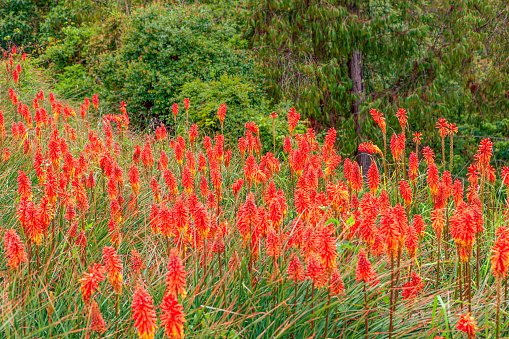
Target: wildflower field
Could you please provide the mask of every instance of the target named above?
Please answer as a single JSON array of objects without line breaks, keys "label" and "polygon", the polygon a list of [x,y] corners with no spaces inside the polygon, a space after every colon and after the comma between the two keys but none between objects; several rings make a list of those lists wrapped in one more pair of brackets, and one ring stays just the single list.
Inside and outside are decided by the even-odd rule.
[{"label": "wildflower field", "polygon": [[[500,338],[509,336],[506,298],[509,248],[506,207],[509,196],[509,167],[495,168],[492,140],[482,139],[465,178],[451,174],[453,157],[445,157],[445,147],[453,148],[455,124],[439,119],[434,137],[441,141],[442,149],[434,150],[421,143],[421,133],[409,129],[405,108],[394,112],[369,112],[379,128],[379,140],[359,144],[359,151],[371,154],[371,164],[364,174],[355,158],[340,157],[334,128],[320,144],[311,128],[304,134],[293,133],[301,122],[298,111],[272,113],[272,119],[288,122],[288,133],[283,145],[273,140],[261,140],[256,123],[245,121],[245,136],[237,140],[225,140],[222,133],[207,136],[191,121],[177,125],[177,116],[185,116],[194,98],[173,104],[174,126],[159,126],[155,131],[141,132],[129,124],[129,113],[122,103],[116,112],[102,112],[100,97],[84,98],[81,104],[61,101],[43,83],[32,80],[40,75],[25,56],[13,50],[2,58],[0,97],[0,218],[4,252],[0,264],[0,337],[5,338],[464,338]],[[397,114],[401,130],[388,132],[384,117]],[[216,113],[222,127],[228,116],[227,105],[222,104]]]}]

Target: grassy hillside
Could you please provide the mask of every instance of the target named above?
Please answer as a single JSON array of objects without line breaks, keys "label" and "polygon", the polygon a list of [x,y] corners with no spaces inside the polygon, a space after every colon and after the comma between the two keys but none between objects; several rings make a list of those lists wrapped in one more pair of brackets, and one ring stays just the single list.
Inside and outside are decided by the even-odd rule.
[{"label": "grassy hillside", "polygon": [[[246,121],[243,140],[224,142],[221,134],[207,136],[193,124],[179,124],[175,134],[159,128],[155,134],[133,133],[124,105],[116,111],[103,111],[100,98],[74,102],[61,101],[51,93],[52,85],[44,73],[19,55],[10,55],[14,66],[2,67],[0,102],[6,133],[2,135],[0,171],[0,215],[5,254],[0,261],[2,300],[0,330],[6,338],[164,338],[237,338],[392,338],[460,338],[472,324],[459,319],[469,311],[477,323],[476,332],[480,338],[495,338],[497,296],[505,292],[508,256],[505,222],[506,186],[493,185],[492,176],[507,180],[488,166],[492,160],[489,140],[484,140],[468,183],[448,172],[449,162],[435,161],[432,149],[422,147],[407,159],[403,136],[388,135],[389,146],[362,144],[362,149],[372,154],[373,166],[363,178],[355,159],[340,159],[334,130],[329,131],[323,144],[317,141],[312,130],[298,134],[299,114],[293,110],[273,118],[289,127],[283,150],[279,145],[273,155],[258,150],[276,148],[271,137],[260,139],[258,125]],[[505,301],[500,319],[500,337],[509,335]],[[216,118],[220,126],[230,118],[228,109],[219,109]],[[499,256],[491,266],[491,249],[498,235]],[[177,117],[186,117],[185,103],[178,103]],[[404,127],[405,114],[398,112]]]}]

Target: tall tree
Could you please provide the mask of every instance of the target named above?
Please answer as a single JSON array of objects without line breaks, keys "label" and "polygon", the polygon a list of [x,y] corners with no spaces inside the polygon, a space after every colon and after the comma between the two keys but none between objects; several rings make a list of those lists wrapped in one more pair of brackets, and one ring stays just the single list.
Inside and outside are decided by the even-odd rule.
[{"label": "tall tree", "polygon": [[370,107],[379,108],[389,115],[388,123],[399,133],[394,113],[399,106],[406,108],[410,117],[410,129],[431,131],[438,117],[443,116],[459,122],[472,123],[481,115],[489,119],[498,115],[508,104],[509,93],[501,80],[507,79],[507,67],[501,67],[509,55],[507,47],[507,3],[491,0],[401,1],[395,0],[251,0],[247,34],[267,80],[269,94],[276,99],[291,99],[311,122],[318,125],[334,126],[340,130],[345,152],[352,153],[361,141],[378,137],[370,119],[365,119]]}]

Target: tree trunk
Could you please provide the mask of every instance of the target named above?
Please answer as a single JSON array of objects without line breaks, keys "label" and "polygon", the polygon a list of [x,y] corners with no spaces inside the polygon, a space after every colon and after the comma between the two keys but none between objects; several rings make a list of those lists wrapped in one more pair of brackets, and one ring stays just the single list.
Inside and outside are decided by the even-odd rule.
[{"label": "tree trunk", "polygon": [[[352,52],[348,66],[349,66],[350,77],[353,83],[352,94],[356,95],[358,96],[351,106],[351,110],[355,125],[355,131],[359,144],[363,141],[361,126],[362,119],[360,115],[360,107],[365,98],[365,90],[364,77],[362,63],[362,52],[357,48]],[[366,176],[371,163],[371,159],[369,154],[362,152],[357,152],[357,160],[362,170],[362,173],[364,177]]]}]

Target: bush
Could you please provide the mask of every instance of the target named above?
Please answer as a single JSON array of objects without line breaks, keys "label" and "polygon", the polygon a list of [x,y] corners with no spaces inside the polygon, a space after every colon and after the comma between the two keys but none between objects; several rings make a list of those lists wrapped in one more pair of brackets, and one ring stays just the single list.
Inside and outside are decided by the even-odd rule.
[{"label": "bush", "polygon": [[29,45],[35,41],[35,26],[33,20],[37,13],[37,9],[32,0],[7,0],[2,2],[0,8],[0,36],[2,49],[10,48],[10,43],[20,46]]},{"label": "bush", "polygon": [[226,24],[216,24],[210,14],[203,7],[197,6],[184,7],[176,6],[165,7],[158,5],[153,5],[136,12],[128,19],[126,30],[122,37],[122,45],[115,56],[102,56],[96,71],[107,91],[118,93],[127,101],[128,109],[133,115],[133,122],[146,123],[153,117],[167,117],[173,103],[177,101],[183,86],[187,83],[199,84],[219,80],[224,73],[245,79],[254,79],[253,60],[235,49],[242,47],[242,43],[234,29]]},{"label": "bush", "polygon": [[[264,96],[260,88],[238,76],[231,76],[224,74],[216,81],[205,82],[200,80],[193,81],[184,85],[180,94],[177,98],[178,103],[183,102],[184,98],[193,98],[189,111],[189,119],[196,123],[209,134],[215,133],[221,129],[217,115],[218,106],[222,103],[227,103],[227,118],[224,123],[224,130],[226,141],[236,143],[239,136],[243,135],[246,121],[253,121],[259,126],[261,138],[267,151],[271,149],[273,135],[270,103]],[[277,144],[281,147],[288,130],[286,119],[286,112],[291,107],[291,103],[284,103],[272,109],[279,111],[279,117],[276,121],[276,134]],[[167,121],[174,121],[171,112],[165,116]],[[179,121],[185,121],[185,116],[181,113]],[[300,127],[298,131],[304,131]]]}]

